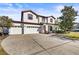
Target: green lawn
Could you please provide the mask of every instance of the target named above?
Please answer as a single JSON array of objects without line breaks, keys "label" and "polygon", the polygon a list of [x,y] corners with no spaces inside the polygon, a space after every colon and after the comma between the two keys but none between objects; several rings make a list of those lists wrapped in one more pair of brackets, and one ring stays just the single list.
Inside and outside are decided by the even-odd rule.
[{"label": "green lawn", "polygon": [[75,39],[79,39],[79,32],[72,32],[65,34],[65,36]]},{"label": "green lawn", "polygon": [[7,54],[3,49],[1,46],[1,43],[4,38],[6,38],[6,36],[0,36],[0,55],[7,55]]},{"label": "green lawn", "polygon": [[7,54],[2,48],[1,46],[0,48],[0,55],[7,55]]}]

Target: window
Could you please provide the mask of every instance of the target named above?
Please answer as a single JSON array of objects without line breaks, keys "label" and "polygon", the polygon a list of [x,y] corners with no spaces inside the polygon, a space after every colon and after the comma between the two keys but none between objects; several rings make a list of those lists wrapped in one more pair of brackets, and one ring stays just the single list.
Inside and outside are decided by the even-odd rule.
[{"label": "window", "polygon": [[36,16],[36,20],[37,19],[40,17]]},{"label": "window", "polygon": [[45,22],[45,18],[43,16],[42,20],[43,24]]},{"label": "window", "polygon": [[37,26],[27,26],[27,28],[40,28]]},{"label": "window", "polygon": [[50,23],[51,22],[54,20],[50,19]]},{"label": "window", "polygon": [[50,26],[50,31],[52,31],[52,26]]},{"label": "window", "polygon": [[48,18],[46,18],[46,23],[48,23]]},{"label": "window", "polygon": [[33,15],[32,14],[28,14],[28,19],[32,20],[33,19]]}]

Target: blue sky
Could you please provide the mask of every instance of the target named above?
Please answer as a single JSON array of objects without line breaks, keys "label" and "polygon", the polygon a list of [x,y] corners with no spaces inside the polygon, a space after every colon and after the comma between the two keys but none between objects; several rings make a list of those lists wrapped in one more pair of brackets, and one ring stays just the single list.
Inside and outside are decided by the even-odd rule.
[{"label": "blue sky", "polygon": [[[52,16],[57,17],[61,16],[61,14],[60,10],[63,9],[64,6],[73,6],[74,7],[77,12],[78,10],[78,15],[79,13],[79,4],[77,3],[0,3],[0,16],[8,16],[14,20],[20,21],[21,13],[22,10],[30,10],[28,9],[32,10],[37,13],[41,15],[49,16],[50,15],[54,15]],[[76,21],[77,22],[79,22],[79,16],[75,17],[77,18]]]}]

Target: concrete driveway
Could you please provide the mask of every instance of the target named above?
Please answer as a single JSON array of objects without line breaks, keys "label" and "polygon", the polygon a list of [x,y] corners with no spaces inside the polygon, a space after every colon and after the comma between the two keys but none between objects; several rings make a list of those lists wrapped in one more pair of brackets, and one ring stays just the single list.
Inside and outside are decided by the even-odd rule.
[{"label": "concrete driveway", "polygon": [[2,41],[1,45],[5,51],[9,54],[14,55],[75,55],[79,54],[79,41],[74,41],[63,38],[58,37],[53,35],[54,34],[30,34],[26,35],[13,35],[8,37]]}]

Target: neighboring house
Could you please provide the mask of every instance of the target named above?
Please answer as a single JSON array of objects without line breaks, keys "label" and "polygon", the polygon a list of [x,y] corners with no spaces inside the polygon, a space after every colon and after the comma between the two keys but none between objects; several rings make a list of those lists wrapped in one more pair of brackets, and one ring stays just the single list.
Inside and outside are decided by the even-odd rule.
[{"label": "neighboring house", "polygon": [[74,25],[72,31],[79,32],[79,23],[74,23]]},{"label": "neighboring house", "polygon": [[56,23],[57,19],[56,21],[55,17],[51,16],[45,16],[39,15],[34,12],[30,10],[26,10],[28,11],[22,11],[21,14],[21,21],[13,21],[13,24],[14,26],[10,28],[9,33],[10,34],[26,34],[39,33],[50,33],[58,28],[58,25]]}]

